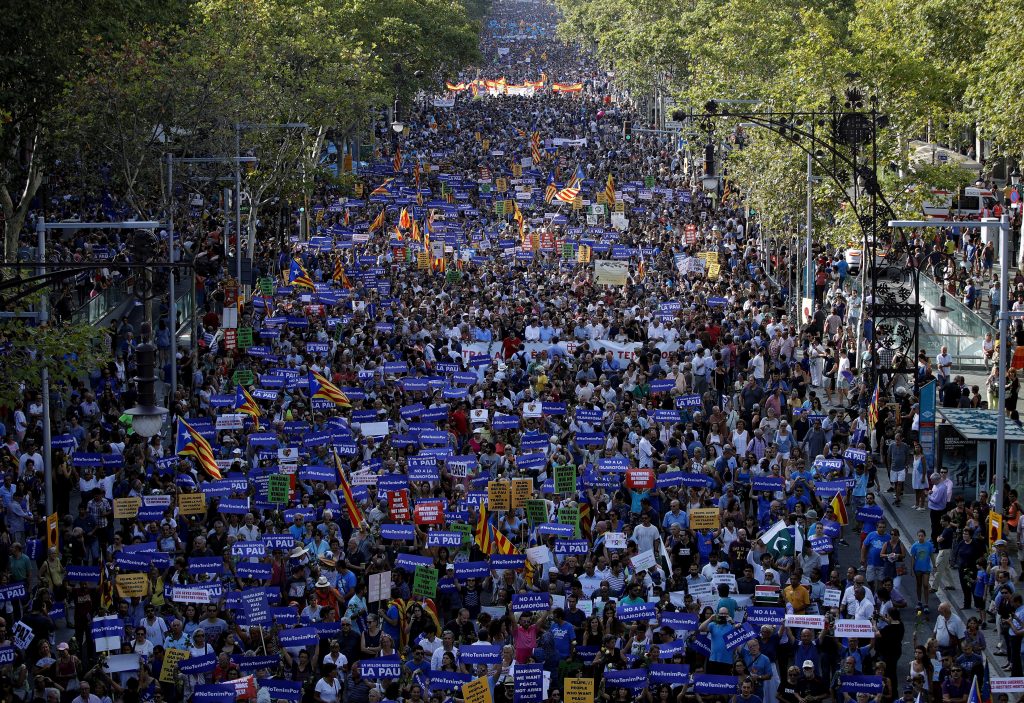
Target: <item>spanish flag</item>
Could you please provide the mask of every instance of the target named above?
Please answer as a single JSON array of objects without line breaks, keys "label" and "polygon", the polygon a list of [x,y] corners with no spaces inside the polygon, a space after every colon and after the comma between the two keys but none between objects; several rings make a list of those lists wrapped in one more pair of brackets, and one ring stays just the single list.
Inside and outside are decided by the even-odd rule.
[{"label": "spanish flag", "polygon": [[256,430],[260,431],[260,419],[262,413],[257,403],[245,388],[240,384],[236,386],[235,409],[246,415],[250,416],[253,420]]},{"label": "spanish flag", "polygon": [[351,403],[345,394],[336,386],[320,373],[315,371],[310,371],[309,376],[309,383],[310,399],[321,399],[328,400],[341,407],[351,407]]},{"label": "spanish flag", "polygon": [[836,496],[832,499],[831,504],[832,509],[840,525],[846,525],[849,521],[847,510],[841,492],[837,491]]},{"label": "spanish flag", "polygon": [[202,469],[213,479],[220,480],[222,475],[217,465],[212,448],[206,439],[180,417],[178,417],[175,454],[179,456],[189,456],[195,458]]},{"label": "spanish flag", "polygon": [[381,210],[378,216],[374,219],[369,228],[368,231],[370,234],[384,226],[386,219],[386,207]]},{"label": "spanish flag", "polygon": [[334,456],[339,482],[339,487],[343,495],[346,509],[350,521],[353,527],[357,529],[366,521],[352,493],[350,485],[345,477],[343,468],[336,450],[334,450]]},{"label": "spanish flag", "polygon": [[615,178],[609,173],[606,183],[605,194],[608,201],[608,205],[609,209],[613,208],[616,202],[615,193]]},{"label": "spanish flag", "polygon": [[289,284],[296,286],[306,287],[310,289],[315,289],[314,284],[309,274],[301,263],[297,259],[293,259],[290,265],[289,272]]}]

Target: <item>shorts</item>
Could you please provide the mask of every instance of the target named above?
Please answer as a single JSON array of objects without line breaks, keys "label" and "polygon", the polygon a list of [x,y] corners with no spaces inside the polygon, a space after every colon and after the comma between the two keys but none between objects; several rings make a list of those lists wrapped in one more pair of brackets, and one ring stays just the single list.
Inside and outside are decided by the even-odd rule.
[{"label": "shorts", "polygon": [[884,566],[867,566],[865,576],[866,581],[872,582],[884,580],[886,576]]},{"label": "shorts", "polygon": [[901,470],[899,471],[891,472],[890,476],[890,480],[893,484],[897,483],[901,483],[905,481],[906,477],[906,470]]}]

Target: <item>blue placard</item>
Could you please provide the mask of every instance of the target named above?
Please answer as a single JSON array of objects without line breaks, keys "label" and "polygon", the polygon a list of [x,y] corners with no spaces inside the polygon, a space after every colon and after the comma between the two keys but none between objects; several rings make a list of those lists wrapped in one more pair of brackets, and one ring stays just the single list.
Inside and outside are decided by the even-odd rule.
[{"label": "blue placard", "polygon": [[4,586],[0,586],[0,602],[24,599],[26,596],[26,590],[24,581]]},{"label": "blue placard", "polygon": [[284,551],[289,551],[293,549],[295,542],[294,537],[289,534],[267,534],[261,537],[267,550],[280,549]]},{"label": "blue placard", "polygon": [[626,688],[635,692],[643,690],[648,685],[648,674],[646,669],[628,669],[616,670],[606,669],[603,676],[606,690],[611,690],[619,688]]},{"label": "blue placard", "polygon": [[474,680],[474,676],[470,674],[464,674],[459,672],[441,671],[434,671],[432,670],[429,675],[429,681],[428,688],[431,692],[438,691],[461,691],[462,686]]},{"label": "blue placard", "polygon": [[240,557],[263,557],[266,553],[266,544],[262,541],[257,541],[243,541],[237,542],[232,545],[232,555]]},{"label": "blue placard", "polygon": [[657,617],[656,603],[642,603],[633,605],[619,605],[616,609],[616,615],[617,619],[624,622],[637,621],[646,621],[651,620]]},{"label": "blue placard", "polygon": [[427,547],[449,547],[460,548],[462,543],[463,533],[459,532],[439,531],[435,530],[428,533],[427,538]]},{"label": "blue placard", "polygon": [[212,672],[216,666],[217,655],[212,653],[198,657],[193,657],[180,661],[178,665],[178,670],[180,674],[190,675],[206,673]]},{"label": "blue placard", "polygon": [[493,554],[489,556],[489,563],[492,568],[497,570],[512,569],[520,569],[525,568],[525,555],[503,555]]},{"label": "blue placard", "polygon": [[543,703],[543,664],[517,664],[514,673],[514,694],[513,703]]},{"label": "blue placard", "polygon": [[736,676],[701,674],[693,674],[693,692],[699,694],[721,695],[728,696],[736,694],[739,688],[738,684],[738,680]]},{"label": "blue placard", "polygon": [[459,661],[464,664],[470,665],[477,664],[491,664],[501,662],[501,655],[502,645],[474,644],[462,647],[459,651]]},{"label": "blue placard", "polygon": [[471,578],[475,578],[482,579],[488,576],[491,568],[488,562],[482,561],[478,562],[455,562],[455,576],[460,579]]},{"label": "blue placard", "polygon": [[677,654],[684,654],[686,647],[686,640],[682,639],[677,639],[669,643],[663,643],[659,645],[660,659],[670,659]]},{"label": "blue placard", "polygon": [[512,612],[547,611],[550,606],[550,595],[547,593],[523,593],[521,594],[512,594]]},{"label": "blue placard", "polygon": [[[234,703],[236,696],[234,684],[222,683],[220,684],[205,684],[197,685],[194,689],[192,699],[193,703]],[[179,663],[179,673],[181,668]]]},{"label": "blue placard", "polygon": [[655,684],[667,684],[674,687],[686,685],[689,681],[689,666],[684,664],[652,664],[648,667],[650,683]]},{"label": "blue placard", "polygon": [[253,673],[260,669],[276,670],[281,662],[280,656],[242,656],[234,655],[231,660],[239,667],[240,671],[248,673]]},{"label": "blue placard", "polygon": [[[272,701],[283,700],[298,702],[302,700],[302,682],[273,678],[275,679],[258,679],[257,681],[259,688],[268,690]],[[240,670],[245,671],[241,664],[239,664]],[[237,657],[232,661],[238,661]]]},{"label": "blue placard", "polygon": [[76,582],[99,584],[100,580],[100,566],[69,566],[66,567],[65,576],[66,580]]},{"label": "blue placard", "polygon": [[784,490],[784,478],[780,476],[779,477],[767,476],[757,476],[751,478],[751,487],[753,491],[758,492],[765,491],[772,492],[776,492]]},{"label": "blue placard", "polygon": [[784,608],[778,607],[751,606],[746,609],[746,615],[745,622],[758,626],[767,625],[776,626],[784,621],[786,612]]},{"label": "blue placard", "polygon": [[6,646],[4,647],[0,647],[0,665],[13,664],[15,660],[15,648],[12,646]]},{"label": "blue placard", "polygon": [[876,505],[877,506],[866,506],[859,509],[856,513],[856,518],[859,522],[870,521],[878,521],[882,519],[883,515],[883,511],[881,507]]},{"label": "blue placard", "polygon": [[257,563],[245,561],[239,562],[236,566],[236,575],[240,578],[256,579],[261,580],[270,579],[272,575],[272,565],[268,563]]},{"label": "blue placard", "polygon": [[575,533],[575,527],[571,525],[556,523],[543,523],[537,527],[538,533],[544,535],[554,535],[559,537],[570,538],[574,537]]},{"label": "blue placard", "polygon": [[688,394],[676,397],[676,407],[701,410],[703,406],[701,395],[697,394]]},{"label": "blue placard", "polygon": [[415,529],[414,525],[396,524],[382,524],[380,528],[380,534],[383,539],[410,541],[415,539]]},{"label": "blue placard", "polygon": [[398,679],[401,675],[401,661],[397,655],[382,657],[371,659],[364,659],[359,662],[362,676],[372,680],[387,679]]},{"label": "blue placard", "polygon": [[708,634],[697,634],[689,643],[689,647],[695,651],[707,657],[709,657],[711,653],[711,642]]},{"label": "blue placard", "polygon": [[199,574],[222,575],[224,572],[224,562],[222,557],[190,557],[188,561],[187,568],[189,574]]},{"label": "blue placard", "polygon": [[580,554],[585,555],[589,553],[591,547],[589,540],[567,540],[564,539],[555,541],[555,546],[554,553],[557,555]]},{"label": "blue placard", "polygon": [[727,649],[731,650],[735,649],[748,641],[757,637],[757,633],[749,624],[744,624],[739,627],[727,633],[724,639],[724,643]]},{"label": "blue placard", "polygon": [[855,695],[858,693],[866,693],[870,695],[875,695],[883,692],[883,680],[881,676],[858,675],[841,675],[839,687],[840,691],[850,693]]},{"label": "blue placard", "polygon": [[689,613],[681,612],[665,611],[659,614],[659,624],[663,626],[667,626],[676,631],[694,631],[699,627],[698,615]]},{"label": "blue placard", "polygon": [[864,464],[867,457],[867,451],[857,449],[849,448],[844,451],[844,458],[856,465]]},{"label": "blue placard", "polygon": [[278,634],[279,641],[282,647],[299,647],[315,645],[319,641],[319,636],[315,627],[300,627],[280,631]]},{"label": "blue placard", "polygon": [[433,559],[428,556],[423,556],[411,554],[398,554],[395,559],[395,568],[401,569],[408,572],[414,573],[417,566],[424,566],[433,567]]}]

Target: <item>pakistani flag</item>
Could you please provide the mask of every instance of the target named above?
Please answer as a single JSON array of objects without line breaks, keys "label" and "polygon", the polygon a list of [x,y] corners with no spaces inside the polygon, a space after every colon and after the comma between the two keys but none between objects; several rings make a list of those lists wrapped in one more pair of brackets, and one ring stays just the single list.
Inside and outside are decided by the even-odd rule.
[{"label": "pakistani flag", "polygon": [[767,531],[760,538],[768,552],[772,554],[777,558],[781,556],[794,556],[803,550],[803,537],[795,527],[787,525],[784,520],[780,520]]}]

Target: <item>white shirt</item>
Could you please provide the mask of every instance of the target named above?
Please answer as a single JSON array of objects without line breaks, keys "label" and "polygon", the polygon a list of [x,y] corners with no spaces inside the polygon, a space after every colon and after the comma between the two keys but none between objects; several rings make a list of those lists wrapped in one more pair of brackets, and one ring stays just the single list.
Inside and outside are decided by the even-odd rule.
[{"label": "white shirt", "polygon": [[944,616],[940,614],[937,619],[934,631],[937,643],[941,647],[950,645],[950,635],[953,635],[960,639],[964,638],[966,634],[966,628],[962,620],[958,615],[954,614],[948,619]]},{"label": "white shirt", "polygon": [[939,373],[947,377],[950,373],[953,360],[949,354],[944,354],[941,353],[936,357],[936,361],[939,368]]},{"label": "white shirt", "polygon": [[[435,650],[431,656],[431,669],[437,671],[441,669],[442,665],[443,657],[446,651],[443,646]],[[453,645],[451,652],[458,663],[458,647]]]},{"label": "white shirt", "polygon": [[325,678],[321,678],[317,683],[315,687],[315,691],[320,694],[321,699],[326,703],[336,703],[339,699],[339,695],[341,688],[341,682],[336,676],[334,682],[330,684]]}]

